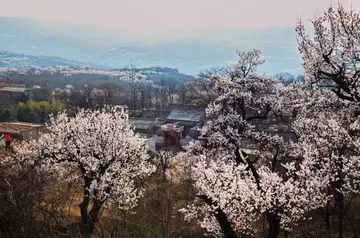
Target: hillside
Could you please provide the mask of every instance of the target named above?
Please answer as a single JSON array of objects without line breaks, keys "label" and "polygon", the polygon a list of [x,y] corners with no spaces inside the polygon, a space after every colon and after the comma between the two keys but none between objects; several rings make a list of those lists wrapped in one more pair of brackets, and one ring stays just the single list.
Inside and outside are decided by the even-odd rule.
[{"label": "hillside", "polygon": [[[57,67],[50,66],[46,67],[32,66],[28,66],[24,67],[0,67],[0,74],[6,77],[10,82],[31,85],[38,85],[49,88],[54,88],[58,87],[62,88],[66,85],[70,84],[77,88],[83,88],[85,84],[98,85],[107,82],[114,82],[121,84],[129,79],[129,72],[125,69],[99,69],[86,66],[55,66]],[[157,67],[150,68],[140,68],[136,70],[136,79],[145,79],[153,82],[159,84],[161,80],[165,80],[167,84],[174,84],[183,79],[192,79],[192,76],[181,73],[176,69]]]}]

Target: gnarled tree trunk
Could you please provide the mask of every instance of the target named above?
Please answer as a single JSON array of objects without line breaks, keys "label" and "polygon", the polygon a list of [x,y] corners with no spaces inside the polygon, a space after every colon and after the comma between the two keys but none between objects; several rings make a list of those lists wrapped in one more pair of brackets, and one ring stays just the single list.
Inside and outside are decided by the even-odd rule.
[{"label": "gnarled tree trunk", "polygon": [[91,237],[92,234],[94,230],[96,222],[98,222],[99,218],[99,214],[102,206],[104,202],[95,198],[93,200],[93,206],[89,212],[89,208],[90,198],[89,188],[91,183],[91,179],[85,179],[85,183],[83,196],[83,200],[79,205],[81,216],[81,228],[84,237]]}]

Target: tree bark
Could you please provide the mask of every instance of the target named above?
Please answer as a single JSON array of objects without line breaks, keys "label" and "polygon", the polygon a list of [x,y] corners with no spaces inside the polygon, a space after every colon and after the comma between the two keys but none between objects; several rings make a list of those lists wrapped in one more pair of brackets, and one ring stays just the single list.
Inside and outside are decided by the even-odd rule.
[{"label": "tree bark", "polygon": [[327,232],[328,237],[330,237],[330,232],[331,234],[330,230],[331,226],[330,228],[330,205],[329,201],[327,201],[326,208],[325,220],[326,224]]},{"label": "tree bark", "polygon": [[99,214],[102,206],[103,205],[103,201],[95,199],[94,198],[94,203],[92,208],[89,213],[89,228],[90,234],[92,234],[94,230],[96,222],[98,222],[99,218]]},{"label": "tree bark", "polygon": [[91,235],[89,224],[89,215],[88,213],[89,199],[90,192],[89,194],[89,189],[91,182],[89,179],[85,179],[84,189],[83,194],[83,200],[79,205],[81,216],[81,222],[83,234],[86,237],[90,237]]},{"label": "tree bark", "polygon": [[338,199],[339,213],[338,232],[338,236],[339,238],[343,238],[344,237],[343,232],[344,215],[345,211],[344,210],[344,194],[340,192],[338,195]]},{"label": "tree bark", "polygon": [[[217,208],[214,212],[214,215],[218,222],[222,230],[225,237],[228,238],[239,238],[233,229],[231,224],[226,215],[222,210],[221,208]],[[211,199],[211,198],[208,197],[204,195],[199,195],[198,197],[208,204],[207,205],[211,206],[215,205]]]},{"label": "tree bark", "polygon": [[91,179],[85,179],[85,183],[83,196],[83,200],[79,205],[81,216],[81,223],[83,236],[87,238],[91,237],[92,234],[94,230],[96,222],[98,222],[99,218],[99,214],[102,206],[104,202],[100,200],[96,199],[93,200],[93,206],[89,212],[88,209],[90,201],[89,192],[89,188],[91,183]]},{"label": "tree bark", "polygon": [[271,213],[268,213],[266,214],[269,226],[269,229],[266,237],[269,238],[274,238],[278,237],[278,236],[280,232],[280,221],[279,217],[275,214]]},{"label": "tree bark", "polygon": [[336,205],[335,206],[339,209],[338,218],[338,236],[339,238],[343,238],[343,227],[345,211],[345,200],[344,195],[341,190],[344,185],[343,168],[343,161],[340,157],[339,159],[336,163],[337,167],[337,173],[336,178],[337,176],[337,181],[333,183],[333,188],[335,201]]}]

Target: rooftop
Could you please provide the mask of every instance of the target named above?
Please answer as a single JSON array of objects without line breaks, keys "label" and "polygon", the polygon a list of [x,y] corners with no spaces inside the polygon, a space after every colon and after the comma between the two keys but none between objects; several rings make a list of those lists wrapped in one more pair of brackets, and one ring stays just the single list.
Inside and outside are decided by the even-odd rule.
[{"label": "rooftop", "polygon": [[174,124],[165,124],[167,125],[162,125],[161,128],[162,131],[169,131],[182,132],[184,129],[184,127],[180,125]]},{"label": "rooftop", "polygon": [[143,110],[140,114],[142,115],[139,117],[146,118],[156,118],[156,117],[160,119],[164,119],[168,116],[169,112],[170,111],[153,110]]},{"label": "rooftop", "polygon": [[167,118],[169,120],[188,121],[195,122],[199,122],[204,118],[205,112],[201,110],[189,110],[179,109],[175,109],[171,111]]},{"label": "rooftop", "polygon": [[149,129],[150,125],[151,127],[155,121],[154,119],[150,118],[129,118],[129,123],[136,129],[141,129],[145,130]]},{"label": "rooftop", "polygon": [[21,134],[19,133],[30,130],[34,128],[44,127],[44,125],[38,124],[29,123],[23,122],[2,122],[4,123],[0,123],[0,133]]}]

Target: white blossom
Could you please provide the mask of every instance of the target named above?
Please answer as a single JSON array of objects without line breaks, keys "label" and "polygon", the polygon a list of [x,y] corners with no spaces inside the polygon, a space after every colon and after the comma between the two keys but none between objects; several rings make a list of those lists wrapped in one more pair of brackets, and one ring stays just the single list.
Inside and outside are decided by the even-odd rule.
[{"label": "white blossom", "polygon": [[47,128],[47,132],[41,135],[39,139],[30,143],[28,149],[24,150],[22,154],[32,153],[34,157],[39,158],[38,163],[47,168],[56,169],[63,178],[80,181],[84,184],[84,188],[95,199],[103,201],[110,200],[117,202],[122,209],[130,209],[136,205],[138,199],[142,194],[142,189],[136,185],[136,180],[143,178],[151,174],[156,169],[148,161],[143,139],[131,129],[125,108],[121,107],[115,107],[111,109],[107,108],[101,111],[82,110],[73,117],[69,117],[67,114],[63,113],[52,119]]}]

